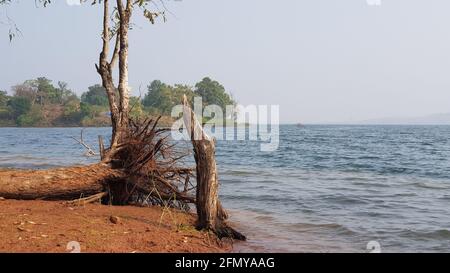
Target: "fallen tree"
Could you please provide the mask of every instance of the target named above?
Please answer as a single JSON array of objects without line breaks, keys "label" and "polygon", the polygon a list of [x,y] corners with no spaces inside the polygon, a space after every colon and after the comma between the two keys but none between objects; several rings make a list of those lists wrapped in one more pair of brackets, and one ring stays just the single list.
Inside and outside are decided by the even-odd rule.
[{"label": "fallen tree", "polygon": [[103,191],[104,185],[107,181],[114,180],[114,177],[120,177],[123,175],[117,170],[113,170],[107,165],[101,163],[93,165],[47,170],[0,170],[0,196],[9,199],[33,200],[37,199],[56,200],[67,200],[79,198],[81,196],[87,196],[96,194]]},{"label": "fallen tree", "polygon": [[[95,165],[35,171],[13,170],[0,170],[0,197],[27,200],[34,199],[57,200],[69,200],[71,204],[92,202],[97,200],[114,205],[138,204],[166,206],[189,210],[191,203],[196,205],[198,217],[198,228],[214,231],[219,237],[229,237],[245,241],[245,236],[226,225],[227,213],[222,207],[218,198],[218,181],[215,157],[215,141],[205,134],[192,112],[186,99],[184,98],[185,128],[190,131],[196,163],[197,185],[192,185],[193,169],[179,167],[179,161],[187,154],[181,154],[174,151],[174,143],[169,142],[169,130],[158,128],[158,119],[134,120],[130,118],[128,75],[128,34],[130,27],[130,21],[134,8],[143,8],[144,14],[153,24],[155,18],[162,14],[149,11],[145,5],[152,1],[116,0],[112,10],[109,0],[95,2],[103,5],[103,22],[102,49],[96,69],[100,76],[108,97],[111,114],[112,128],[112,135],[109,148],[105,149],[102,139],[99,143],[101,162]],[[118,64],[118,83],[116,88],[113,79],[113,69]],[[115,39],[114,46],[110,58],[110,42]],[[200,134],[201,140],[193,137],[194,132]],[[95,153],[88,148],[90,155]],[[82,137],[79,142],[83,145]],[[114,25],[110,26],[111,21]]]},{"label": "fallen tree", "polygon": [[105,194],[101,195],[105,202],[117,205],[124,205],[133,202],[162,205],[183,208],[187,210],[187,203],[195,203],[195,198],[190,192],[194,191],[195,186],[191,184],[192,169],[180,167],[176,163],[186,155],[171,151],[172,145],[168,140],[167,129],[157,129],[157,120],[148,119],[141,122],[130,121],[126,136],[127,142],[122,143],[113,157],[93,165],[43,170],[0,170],[0,196],[9,199],[31,200],[35,199],[48,200],[66,200],[90,198],[91,195]]}]

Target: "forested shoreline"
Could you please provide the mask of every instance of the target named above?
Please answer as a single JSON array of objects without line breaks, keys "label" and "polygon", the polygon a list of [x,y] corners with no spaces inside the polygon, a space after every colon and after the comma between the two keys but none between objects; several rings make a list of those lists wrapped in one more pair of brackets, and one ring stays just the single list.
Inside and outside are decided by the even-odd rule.
[{"label": "forested shoreline", "polygon": [[[9,92],[0,90],[0,127],[106,127],[111,126],[111,121],[107,94],[104,88],[99,84],[90,86],[87,91],[82,93],[72,90],[66,82],[60,81],[55,82],[45,77],[40,77],[35,79],[27,80],[20,84],[11,87]],[[182,84],[169,85],[158,80],[153,81],[146,87],[146,93],[141,95],[141,97],[135,96],[130,97],[130,116],[136,118],[154,116],[162,116],[160,125],[170,125],[173,120],[170,116],[173,107],[180,104],[182,96],[186,95],[192,102],[194,97],[202,97],[204,105],[220,105],[224,110],[226,105],[235,105],[236,103],[232,97],[219,82],[206,77],[193,86]],[[81,96],[76,95],[81,93]]]}]

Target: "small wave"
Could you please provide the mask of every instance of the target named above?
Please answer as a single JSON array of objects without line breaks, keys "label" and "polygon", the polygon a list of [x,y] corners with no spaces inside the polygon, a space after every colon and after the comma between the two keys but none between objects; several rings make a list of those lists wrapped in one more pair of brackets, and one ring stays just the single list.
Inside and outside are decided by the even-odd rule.
[{"label": "small wave", "polygon": [[224,194],[223,197],[230,200],[247,200],[263,202],[271,202],[290,203],[294,203],[298,201],[298,198],[283,196],[282,197],[275,195],[230,195]]},{"label": "small wave", "polygon": [[359,197],[352,196],[338,195],[328,195],[324,196],[320,196],[319,199],[321,200],[330,201],[328,202],[335,204],[333,203],[345,205],[358,204],[367,204],[370,202],[367,200],[365,200]]},{"label": "small wave", "polygon": [[357,233],[343,225],[336,223],[316,223],[318,224],[310,223],[296,223],[292,224],[280,224],[288,230],[296,232],[304,232],[308,231],[313,232],[320,232],[325,231],[323,230],[329,231],[343,235],[352,235]]},{"label": "small wave", "polygon": [[442,200],[446,200],[450,201],[450,195],[445,195],[445,196],[438,198]]},{"label": "small wave", "polygon": [[[371,182],[355,181],[357,182],[352,182],[352,185],[359,186],[374,187],[387,188],[392,186],[385,183],[379,183]],[[357,178],[353,179],[351,180],[357,180]],[[348,180],[350,179],[345,179]]]},{"label": "small wave", "polygon": [[19,162],[19,163],[23,161],[34,160],[45,160],[48,158],[37,157],[33,156],[19,155],[16,155],[12,156],[0,157],[0,162]]},{"label": "small wave", "polygon": [[272,222],[275,218],[273,216],[265,215],[258,215],[253,218],[258,221],[268,222]]},{"label": "small wave", "polygon": [[378,156],[361,156],[356,158],[359,160],[377,160],[382,159]]},{"label": "small wave", "polygon": [[415,186],[420,188],[433,189],[450,189],[450,186],[448,185],[435,184],[423,182],[415,182],[417,183],[413,183],[410,185]]},{"label": "small wave", "polygon": [[230,171],[224,172],[224,174],[233,175],[239,176],[240,175],[252,175],[256,173],[253,171],[237,170],[234,170]]},{"label": "small wave", "polygon": [[407,230],[400,232],[399,236],[408,238],[417,239],[427,239],[446,240],[450,240],[450,230],[444,229],[440,229],[438,230],[427,232],[419,231]]},{"label": "small wave", "polygon": [[423,142],[425,143],[421,143],[422,146],[433,146],[433,143]]}]

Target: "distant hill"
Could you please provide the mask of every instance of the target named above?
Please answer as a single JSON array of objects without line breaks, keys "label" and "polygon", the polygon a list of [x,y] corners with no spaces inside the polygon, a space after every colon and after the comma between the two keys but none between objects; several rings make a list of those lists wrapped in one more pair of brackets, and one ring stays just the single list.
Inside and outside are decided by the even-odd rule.
[{"label": "distant hill", "polygon": [[357,123],[364,124],[369,124],[373,125],[377,124],[384,125],[438,125],[450,125],[450,113],[443,113],[441,114],[435,114],[419,117],[394,117],[375,119],[365,120]]}]

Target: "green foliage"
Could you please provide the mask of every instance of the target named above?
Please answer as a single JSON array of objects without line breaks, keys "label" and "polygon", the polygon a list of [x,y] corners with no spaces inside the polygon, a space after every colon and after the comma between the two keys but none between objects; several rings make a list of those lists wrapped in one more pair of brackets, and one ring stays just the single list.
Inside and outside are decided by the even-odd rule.
[{"label": "green foliage", "polygon": [[0,89],[0,108],[6,107],[7,105],[8,100],[10,99],[9,96],[8,96],[6,91],[1,91]]},{"label": "green foliage", "polygon": [[89,87],[87,92],[83,94],[81,98],[81,102],[92,105],[103,106],[109,106],[108,99],[105,88],[104,88],[100,85],[95,85]]},{"label": "green foliage", "polygon": [[41,109],[38,105],[33,105],[29,111],[19,116],[16,121],[17,125],[23,127],[29,127],[37,125],[37,124],[43,120],[43,115]]},{"label": "green foliage", "polygon": [[59,94],[56,89],[52,84],[50,80],[44,77],[42,77],[37,79],[35,83],[37,87],[38,99],[37,103],[44,104],[47,102],[54,103],[58,101]]},{"label": "green foliage", "polygon": [[23,97],[12,97],[8,102],[8,106],[10,107],[12,114],[14,117],[18,117],[24,114],[25,114],[31,110],[31,100],[30,102],[29,98]]},{"label": "green foliage", "polygon": [[203,102],[203,106],[210,105],[218,105],[225,111],[227,105],[235,105],[236,103],[221,84],[206,77],[201,81],[195,85],[195,91],[190,86],[184,85],[177,85],[173,86],[165,84],[158,80],[153,81],[148,87],[148,91],[143,100],[143,104],[146,110],[152,113],[164,115],[170,115],[173,107],[180,104],[183,95],[186,95],[191,102],[193,101],[193,97],[202,97]]},{"label": "green foliage", "polygon": [[172,107],[171,101],[172,99],[172,90],[171,86],[165,84],[160,81],[154,80],[148,87],[148,92],[144,98],[143,105],[152,111],[158,112],[161,114],[166,115],[170,114]]},{"label": "green foliage", "polygon": [[60,103],[65,105],[68,103],[76,101],[79,104],[80,101],[76,94],[71,90],[68,88],[68,84],[65,82],[59,81],[58,84],[58,92],[60,95]]},{"label": "green foliage", "polygon": [[216,105],[220,106],[224,111],[227,105],[235,105],[236,103],[232,98],[226,91],[224,87],[220,83],[209,78],[205,77],[204,79],[195,85],[195,95],[202,97],[204,105]]},{"label": "green foliage", "polygon": [[0,125],[7,122],[1,122],[2,120],[5,121],[9,120],[10,118],[10,110],[8,106],[8,102],[10,98],[7,94],[7,92],[5,91],[0,91]]},{"label": "green foliage", "polygon": [[[56,87],[48,78],[43,77],[26,81],[21,84],[12,87],[13,96],[9,96],[5,91],[0,91],[0,126],[10,125],[25,126],[106,126],[110,124],[110,114],[108,97],[104,88],[100,85],[94,85],[89,87],[87,92],[82,94],[81,99],[68,87],[67,83],[59,81]],[[153,81],[148,87],[148,92],[142,100],[138,97],[130,97],[130,116],[136,118],[160,115],[166,116],[168,121],[174,106],[181,104],[182,98],[185,94],[192,103],[195,96],[202,96],[204,105],[216,104],[223,107],[229,104],[235,104],[231,97],[219,83],[208,78],[206,78],[195,85],[195,91],[191,86],[179,84],[169,85],[157,80]]]}]

